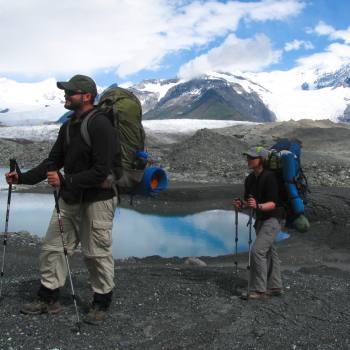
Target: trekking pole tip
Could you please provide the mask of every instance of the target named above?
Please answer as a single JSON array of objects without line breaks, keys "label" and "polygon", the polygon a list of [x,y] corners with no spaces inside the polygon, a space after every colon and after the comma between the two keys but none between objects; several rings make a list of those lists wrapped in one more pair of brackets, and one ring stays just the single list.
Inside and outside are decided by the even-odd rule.
[{"label": "trekking pole tip", "polygon": [[72,330],[73,333],[76,333],[76,335],[80,335],[81,333],[81,322],[79,321],[75,323],[76,328],[75,326]]}]

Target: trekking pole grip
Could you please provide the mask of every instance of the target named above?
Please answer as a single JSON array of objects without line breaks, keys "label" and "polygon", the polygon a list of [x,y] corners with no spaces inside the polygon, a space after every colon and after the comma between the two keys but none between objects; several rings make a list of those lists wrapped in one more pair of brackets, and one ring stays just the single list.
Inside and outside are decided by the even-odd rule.
[{"label": "trekking pole grip", "polygon": [[10,160],[10,172],[11,172],[15,171],[16,167],[16,159],[12,158]]}]

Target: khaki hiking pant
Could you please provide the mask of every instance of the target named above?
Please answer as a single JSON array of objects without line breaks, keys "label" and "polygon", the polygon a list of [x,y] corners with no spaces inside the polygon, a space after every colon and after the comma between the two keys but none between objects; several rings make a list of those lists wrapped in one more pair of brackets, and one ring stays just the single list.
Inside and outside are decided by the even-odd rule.
[{"label": "khaki hiking pant", "polygon": [[[114,260],[112,254],[112,229],[114,213],[118,203],[117,197],[113,197],[112,199],[89,203],[85,203],[70,205],[66,203],[60,198],[59,203],[64,234],[64,239],[67,249],[69,255],[72,255],[75,248],[80,243],[86,266],[89,272],[90,283],[94,292],[101,294],[109,293],[114,287]],[[43,241],[40,257],[41,284],[48,288],[53,289],[63,287],[68,273],[64,255],[57,214],[56,209],[54,209],[48,229]]]},{"label": "khaki hiking pant", "polygon": [[257,221],[256,226],[256,239],[252,247],[251,254],[251,260],[250,287],[252,291],[261,292],[266,292],[267,289],[276,288],[282,288],[282,284],[280,266],[280,261],[275,247],[274,240],[281,229],[281,225],[279,220],[275,218],[270,218],[263,221]]}]

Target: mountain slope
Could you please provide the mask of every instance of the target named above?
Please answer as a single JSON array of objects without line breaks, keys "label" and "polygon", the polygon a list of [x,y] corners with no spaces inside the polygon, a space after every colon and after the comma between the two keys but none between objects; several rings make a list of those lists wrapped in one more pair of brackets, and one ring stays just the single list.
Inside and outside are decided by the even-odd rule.
[{"label": "mountain slope", "polygon": [[164,119],[185,118],[208,119],[235,120],[245,121],[266,122],[275,120],[275,116],[263,103],[256,92],[252,91],[248,92],[243,89],[241,85],[228,82],[226,79],[205,76],[204,77],[180,83],[170,88],[163,98],[150,110],[144,116],[145,119]]}]

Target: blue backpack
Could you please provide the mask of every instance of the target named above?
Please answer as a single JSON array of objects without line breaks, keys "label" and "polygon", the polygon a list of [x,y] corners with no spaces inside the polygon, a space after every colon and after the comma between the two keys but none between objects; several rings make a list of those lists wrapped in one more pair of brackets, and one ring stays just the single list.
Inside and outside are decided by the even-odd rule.
[{"label": "blue backpack", "polygon": [[293,226],[303,233],[309,228],[309,224],[305,216],[305,205],[307,202],[307,194],[310,192],[307,179],[302,169],[300,159],[302,146],[300,141],[295,139],[281,139],[271,147],[269,155],[265,162],[265,168],[272,170],[276,175],[279,188],[279,192],[280,198],[286,210],[287,215],[286,220],[286,226]]}]

